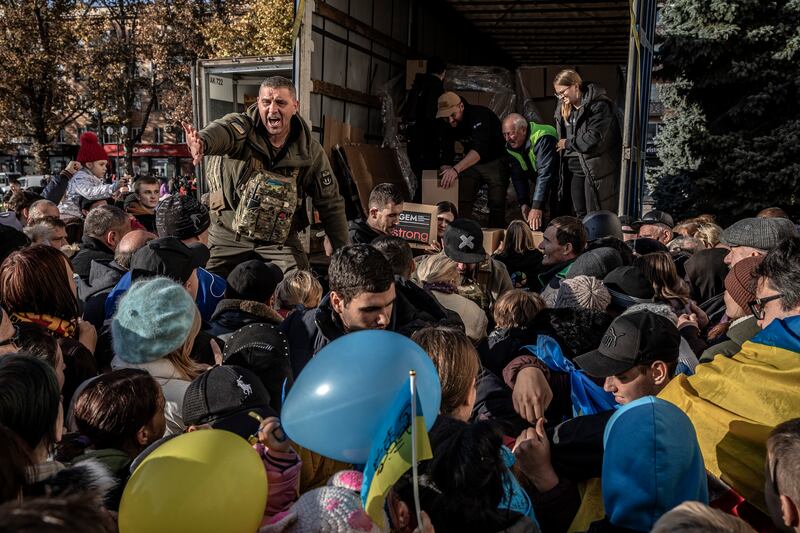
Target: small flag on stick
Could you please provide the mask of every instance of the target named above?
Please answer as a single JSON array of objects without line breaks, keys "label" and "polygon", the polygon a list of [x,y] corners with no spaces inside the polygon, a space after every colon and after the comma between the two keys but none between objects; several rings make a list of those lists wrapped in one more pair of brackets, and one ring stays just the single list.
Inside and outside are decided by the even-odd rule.
[{"label": "small flag on stick", "polygon": [[[378,434],[374,438],[368,462],[365,466],[361,495],[363,507],[372,520],[381,527],[386,527],[383,511],[386,497],[390,489],[405,472],[413,466],[415,475],[414,484],[416,490],[417,483],[416,474],[416,461],[429,459],[433,457],[420,401],[416,393],[415,374],[412,370],[409,378],[399,392],[391,408],[387,413],[384,424]],[[419,503],[415,501],[418,513]],[[415,490],[415,500],[419,499]]]}]

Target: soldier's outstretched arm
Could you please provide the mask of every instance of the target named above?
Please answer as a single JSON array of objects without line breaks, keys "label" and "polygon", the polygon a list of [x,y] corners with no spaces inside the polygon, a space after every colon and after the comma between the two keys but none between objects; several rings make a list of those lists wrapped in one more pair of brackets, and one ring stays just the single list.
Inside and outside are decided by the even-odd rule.
[{"label": "soldier's outstretched arm", "polygon": [[[234,155],[241,151],[253,126],[251,119],[244,113],[232,113],[212,122],[196,134],[201,142],[203,150],[202,155]],[[187,144],[190,138],[187,134]]]}]

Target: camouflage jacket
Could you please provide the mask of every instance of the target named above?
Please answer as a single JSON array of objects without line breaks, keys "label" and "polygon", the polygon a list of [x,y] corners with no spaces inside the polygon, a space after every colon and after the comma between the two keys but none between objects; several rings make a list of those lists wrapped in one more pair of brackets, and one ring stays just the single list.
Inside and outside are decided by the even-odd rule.
[{"label": "camouflage jacket", "polygon": [[[209,186],[212,192],[210,201],[212,226],[219,224],[230,230],[232,227],[234,212],[239,203],[239,192],[244,182],[251,176],[253,166],[252,159],[256,158],[264,169],[286,176],[296,175],[299,203],[292,217],[292,230],[301,231],[309,224],[303,200],[310,195],[326,232],[335,250],[348,243],[348,227],[345,215],[344,200],[339,192],[337,180],[333,174],[329,161],[320,144],[312,138],[310,128],[297,114],[291,118],[291,130],[283,156],[272,162],[267,143],[267,132],[261,121],[257,107],[254,103],[245,113],[229,114],[211,123],[200,132],[200,137],[205,141],[205,156],[221,156],[221,162],[206,157],[207,175],[219,175],[217,182],[209,176]],[[221,172],[209,172],[208,167],[221,163]]]}]

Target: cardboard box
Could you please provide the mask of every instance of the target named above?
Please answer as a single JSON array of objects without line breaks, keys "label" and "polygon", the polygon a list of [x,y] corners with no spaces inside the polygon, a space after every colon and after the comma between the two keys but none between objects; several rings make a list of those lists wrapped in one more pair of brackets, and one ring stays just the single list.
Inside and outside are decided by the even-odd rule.
[{"label": "cardboard box", "polygon": [[457,91],[457,94],[466,100],[470,105],[480,105],[492,109],[492,104],[495,97],[495,92],[467,91]]},{"label": "cardboard box", "polygon": [[556,98],[551,96],[552,97],[538,98],[532,99],[528,101],[535,108],[541,119],[543,124],[555,126],[555,121],[554,117],[555,111],[559,104],[559,102]]},{"label": "cardboard box", "polygon": [[449,201],[458,207],[458,180],[449,188],[446,189],[441,187],[441,178],[437,170],[424,170],[422,173],[422,203],[430,205],[434,205],[442,201]]},{"label": "cardboard box", "polygon": [[542,67],[520,67],[517,71],[517,79],[524,99],[533,98],[544,98],[546,95],[546,86],[548,81],[546,78],[546,70]]},{"label": "cardboard box", "polygon": [[399,222],[392,232],[393,235],[400,237],[410,242],[412,246],[427,246],[437,240],[437,219],[436,217],[437,209],[435,205],[416,204],[415,203],[405,202],[403,211],[399,217]]},{"label": "cardboard box", "polygon": [[533,231],[533,237],[534,245],[538,248],[539,244],[543,241],[543,232],[541,231]]},{"label": "cardboard box", "polygon": [[592,65],[588,66],[584,65],[576,68],[584,81],[593,82],[605,89],[608,97],[617,104],[619,105],[619,98],[622,80],[617,65]]},{"label": "cardboard box", "polygon": [[427,60],[408,60],[406,67],[406,90],[410,90],[413,85],[413,83],[417,73],[425,73],[427,68]]},{"label": "cardboard box", "polygon": [[498,249],[504,238],[505,230],[497,228],[486,228],[482,230],[483,232],[483,243],[484,249],[487,254],[491,255]]},{"label": "cardboard box", "polygon": [[370,193],[375,186],[382,183],[391,183],[398,187],[406,199],[410,198],[407,185],[401,171],[393,150],[375,145],[363,144],[342,145],[358,192],[358,196],[365,213],[368,212],[368,201]]}]

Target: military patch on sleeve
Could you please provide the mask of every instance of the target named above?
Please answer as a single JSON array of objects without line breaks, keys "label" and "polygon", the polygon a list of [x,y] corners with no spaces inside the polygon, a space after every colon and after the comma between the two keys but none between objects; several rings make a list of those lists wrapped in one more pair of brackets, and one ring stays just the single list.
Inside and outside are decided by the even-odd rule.
[{"label": "military patch on sleeve", "polygon": [[322,186],[326,188],[332,186],[333,184],[333,178],[331,174],[328,170],[326,170],[322,173],[320,181]]},{"label": "military patch on sleeve", "polygon": [[245,136],[245,132],[244,128],[239,122],[235,121],[234,121],[229,125],[241,136]]}]

